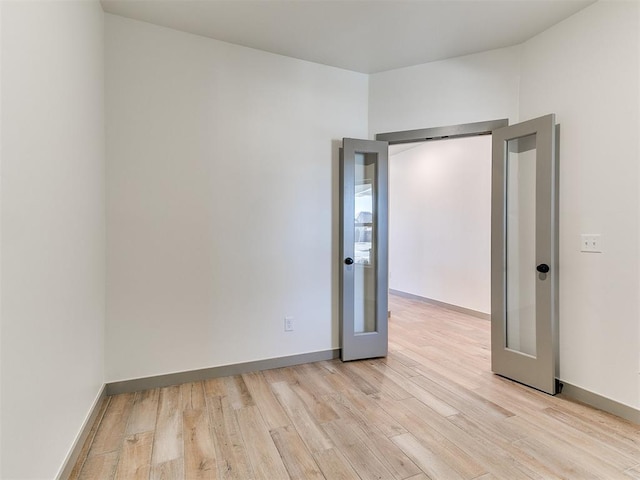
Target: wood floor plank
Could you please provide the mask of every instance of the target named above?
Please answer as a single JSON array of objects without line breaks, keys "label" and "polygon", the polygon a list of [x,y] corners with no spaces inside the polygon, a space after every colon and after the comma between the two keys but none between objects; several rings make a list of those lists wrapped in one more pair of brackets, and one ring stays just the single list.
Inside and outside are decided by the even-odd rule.
[{"label": "wood floor plank", "polygon": [[205,393],[205,398],[221,397],[226,395],[227,393],[225,382],[225,378],[213,378],[204,381],[203,385]]},{"label": "wood floor plank", "polygon": [[459,411],[471,416],[481,418],[487,416],[498,419],[502,419],[512,416],[514,414],[497,403],[487,400],[474,392],[454,383],[445,384],[445,379],[434,373],[429,374],[426,369],[419,369],[421,374],[410,379],[415,384],[428,391],[438,398]]},{"label": "wood floor plank", "polygon": [[279,453],[257,406],[248,406],[235,411],[240,429],[252,467],[256,479],[265,480],[271,480],[280,478],[287,479],[288,475]]},{"label": "wood floor plank", "polygon": [[408,392],[399,384],[395,381],[391,375],[387,375],[372,367],[372,363],[374,364],[379,362],[368,360],[363,360],[361,361],[352,362],[350,366],[354,372],[366,380],[370,384],[376,386],[377,392],[382,392],[395,399],[400,400],[410,398],[412,395]]},{"label": "wood floor plank", "polygon": [[393,353],[390,353],[387,357],[381,359],[381,363],[387,367],[393,370],[398,374],[406,378],[409,378],[418,374],[415,369],[412,368],[399,361]]},{"label": "wood floor plank", "polygon": [[159,395],[159,389],[152,389],[135,393],[134,403],[126,431],[126,435],[132,435],[136,433],[148,432],[154,430],[156,426]]},{"label": "wood floor plank", "polygon": [[226,480],[242,480],[254,478],[254,476],[233,408],[232,408],[226,396],[207,397],[207,403],[213,440],[214,444],[218,478]]},{"label": "wood floor plank", "polygon": [[333,447],[333,445],[327,436],[307,409],[304,403],[296,394],[288,383],[284,382],[277,382],[272,384],[272,388],[282,406],[300,434],[304,442],[312,453],[319,452]]},{"label": "wood floor plank", "polygon": [[113,451],[117,451],[121,449],[129,417],[132,410],[135,395],[131,393],[112,396],[104,415],[89,452],[89,456],[98,455]]},{"label": "wood floor plank", "polygon": [[326,380],[327,376],[332,373],[321,366],[317,363],[310,363],[296,366],[292,371],[297,381],[295,384],[303,386],[309,390],[314,392],[315,396],[321,396],[333,394],[333,390],[331,386]]},{"label": "wood floor plank", "polygon": [[147,480],[149,477],[154,434],[152,430],[142,433],[137,433],[127,436],[124,440],[124,445],[118,463],[115,475],[115,480]]},{"label": "wood floor plank", "polygon": [[586,468],[582,465],[566,458],[566,452],[558,451],[546,444],[532,438],[526,438],[514,442],[514,446],[534,458],[539,462],[548,465],[549,469],[559,474],[560,478],[569,479],[577,479],[586,480],[607,478],[609,477],[601,477]]},{"label": "wood floor plank", "polygon": [[408,376],[408,377],[416,375],[415,367],[419,367],[421,364],[409,357],[403,354],[402,350],[398,349],[399,350],[390,350],[387,358],[394,360],[408,368],[414,373]]},{"label": "wood floor plank", "polygon": [[149,478],[152,480],[176,480],[185,478],[184,475],[184,465],[183,458],[179,458],[170,460],[157,464],[151,466],[151,472]]},{"label": "wood floor plank", "polygon": [[348,382],[347,378],[338,373],[327,377],[327,381],[330,382],[336,392],[331,396],[334,410],[340,415],[346,418],[356,418],[362,423],[367,423],[373,425],[389,437],[404,433],[407,431],[383,409],[375,402],[373,398],[366,395],[358,388]]},{"label": "wood floor plank", "polygon": [[640,465],[637,466],[637,467],[629,469],[625,471],[625,475],[631,479],[638,480],[640,480]]},{"label": "wood floor plank", "polygon": [[203,382],[194,382],[180,385],[180,393],[182,409],[184,411],[194,410],[199,411],[206,409],[204,386]]},{"label": "wood floor plank", "polygon": [[412,378],[420,374],[414,371],[415,375],[408,377],[404,377],[396,372],[395,369],[389,367],[384,363],[379,362],[373,366],[385,376],[391,378],[407,392],[413,397],[417,399],[444,417],[460,413],[459,411],[444,401],[432,394],[426,389],[421,387],[416,383],[411,381]]},{"label": "wood floor plank", "polygon": [[[535,448],[537,452],[545,448],[545,451],[552,450],[561,453],[562,462],[578,466],[578,468],[587,470],[599,478],[605,478],[612,480],[619,478],[624,478],[621,467],[615,462],[622,462],[623,465],[628,463],[622,461],[619,456],[612,458],[612,451],[603,445],[600,449],[584,449],[584,441],[589,440],[585,436],[581,439],[576,435],[570,435],[567,430],[560,432],[550,432],[548,424],[544,425],[541,416],[534,419],[527,419],[523,417],[514,417],[507,420],[507,422],[529,432],[528,437],[515,443],[526,445],[528,449]],[[589,451],[599,451],[600,455],[596,457],[588,454]]]},{"label": "wood floor plank", "polygon": [[325,480],[316,462],[297,432],[293,426],[289,425],[271,430],[271,435],[276,446],[282,458],[288,473],[290,479],[295,480]]},{"label": "wood floor plank", "polygon": [[507,478],[511,480],[521,479],[552,480],[560,478],[544,464],[515,447],[511,444],[520,439],[526,438],[526,434],[513,429],[503,421],[494,421],[476,422],[461,414],[446,418],[469,436],[474,442],[469,451],[490,473],[494,473],[499,478]]},{"label": "wood floor plank", "polygon": [[355,421],[362,425],[367,425],[378,430],[387,437],[390,437],[404,433],[408,431],[394,419],[371,398],[362,394],[347,393],[335,394],[330,397],[335,410],[341,418]]},{"label": "wood floor plank", "polygon": [[84,463],[81,471],[79,475],[79,480],[111,480],[114,476],[120,452],[116,450],[102,454],[95,455],[88,457]]},{"label": "wood floor plank", "polygon": [[360,480],[360,478],[356,472],[341,452],[334,448],[317,452],[314,455],[326,479],[335,480]]},{"label": "wood floor plank", "polygon": [[535,422],[537,427],[549,429],[555,427],[557,435],[577,449],[580,449],[586,453],[593,450],[600,451],[607,464],[611,465],[617,470],[626,470],[635,466],[640,458],[640,450],[624,452],[624,448],[619,448],[622,446],[607,438],[603,438],[595,435],[593,431],[586,432],[572,425],[563,422],[559,424],[556,420],[558,412],[554,409],[548,408],[542,411],[542,415],[530,416],[526,416],[531,422]]},{"label": "wood floor plank", "polygon": [[293,384],[297,382],[298,380],[294,372],[294,368],[287,367],[285,368],[271,369],[262,372],[267,382],[271,384],[282,382]]},{"label": "wood floor plank", "polygon": [[248,388],[242,376],[238,375],[224,378],[224,383],[231,407],[236,410],[255,405],[255,403]]},{"label": "wood floor plank", "polygon": [[356,431],[359,427],[351,422],[339,422],[333,421],[322,426],[335,445],[348,460],[361,479],[367,479],[396,478],[392,474],[370,448],[368,442],[362,441],[362,435],[358,435]]},{"label": "wood floor plank", "polygon": [[290,425],[290,421],[282,407],[275,396],[269,385],[261,371],[242,375],[249,392],[254,399],[262,415],[270,430]]},{"label": "wood floor plank", "polygon": [[326,401],[327,396],[322,397],[322,390],[314,390],[312,385],[307,385],[304,383],[297,383],[290,386],[294,393],[300,398],[307,408],[309,412],[316,421],[320,423],[324,423],[338,419],[338,415],[329,402]]},{"label": "wood floor plank", "polygon": [[430,477],[437,479],[460,480],[466,480],[474,477],[465,477],[454,469],[436,453],[424,446],[423,442],[420,441],[410,433],[400,435],[392,438],[393,441],[404,453]]},{"label": "wood floor plank", "polygon": [[585,421],[584,417],[574,415],[569,412],[555,408],[544,408],[543,413],[553,418],[553,419],[582,433],[590,438],[596,439],[612,448],[631,457],[640,460],[640,432],[636,435],[626,436],[622,436],[614,432],[605,430],[599,427],[597,423]]},{"label": "wood floor plank", "polygon": [[209,416],[205,405],[204,409],[196,410],[190,409],[183,412],[184,465],[185,478],[191,480],[212,480],[218,478],[217,471],[217,464],[215,454],[215,449],[211,432]]},{"label": "wood floor plank", "polygon": [[[473,478],[488,472],[487,468],[480,463],[473,454],[475,446],[466,433],[460,430],[416,399],[397,401],[390,399],[380,399],[388,413],[398,420],[422,445],[426,449],[438,458],[441,463],[445,464],[465,478]],[[415,458],[403,450],[415,463]]]},{"label": "wood floor plank", "polygon": [[154,440],[150,479],[180,478],[184,477],[183,438],[181,399],[181,386],[173,386],[160,389],[156,429]]},{"label": "wood floor plank", "polygon": [[408,456],[403,453],[393,442],[371,423],[348,419],[339,423],[352,424],[352,431],[358,439],[370,449],[375,458],[379,459],[383,466],[392,474],[392,478],[399,479],[403,479],[415,475],[421,471],[411,460]]},{"label": "wood floor plank", "polygon": [[354,365],[357,365],[357,362],[351,362],[353,363],[337,364],[336,366],[337,374],[341,375],[352,385],[361,392],[367,395],[379,393],[379,387],[371,383],[354,369]]},{"label": "wood floor plank", "polygon": [[561,398],[553,397],[553,408],[567,413],[581,420],[590,424],[595,428],[619,440],[640,451],[640,424],[635,424],[602,411],[577,402]]},{"label": "wood floor plank", "polygon": [[423,473],[419,473],[419,474],[413,476],[406,479],[407,480],[431,480],[427,475]]}]

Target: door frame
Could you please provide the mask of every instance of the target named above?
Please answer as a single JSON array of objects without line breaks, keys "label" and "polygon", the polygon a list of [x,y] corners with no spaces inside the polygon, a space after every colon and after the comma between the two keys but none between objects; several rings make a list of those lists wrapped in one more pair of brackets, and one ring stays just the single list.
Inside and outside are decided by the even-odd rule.
[{"label": "door frame", "polygon": [[376,134],[376,140],[388,141],[389,145],[438,140],[450,138],[460,138],[474,136],[491,134],[495,130],[509,125],[509,119],[499,119],[495,120],[463,124],[412,130],[393,132]]}]

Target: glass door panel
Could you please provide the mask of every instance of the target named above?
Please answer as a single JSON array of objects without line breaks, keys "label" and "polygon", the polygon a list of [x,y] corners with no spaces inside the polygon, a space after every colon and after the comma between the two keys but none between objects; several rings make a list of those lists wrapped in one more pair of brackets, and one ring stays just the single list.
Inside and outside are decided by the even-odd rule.
[{"label": "glass door panel", "polygon": [[535,287],[536,277],[535,270],[530,266],[535,265],[536,253],[535,235],[536,229],[536,152],[535,148],[536,134],[521,138],[507,140],[506,177],[506,269],[506,348],[536,357],[536,304]]},{"label": "glass door panel", "polygon": [[375,246],[376,236],[374,232],[376,221],[376,187],[376,155],[366,154],[357,152],[355,156],[354,223],[354,282],[354,330],[356,334],[376,332],[376,261]]}]

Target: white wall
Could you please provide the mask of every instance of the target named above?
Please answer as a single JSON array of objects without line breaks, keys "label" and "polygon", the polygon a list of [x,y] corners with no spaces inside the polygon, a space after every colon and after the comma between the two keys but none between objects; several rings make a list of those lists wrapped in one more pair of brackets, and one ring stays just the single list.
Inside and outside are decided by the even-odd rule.
[{"label": "white wall", "polygon": [[[638,72],[640,50],[638,2],[598,2],[524,44],[520,96],[520,115],[523,120],[554,111],[561,126],[560,175],[560,357],[561,378],[571,383],[635,407],[640,407],[638,393],[639,335],[640,311],[638,306],[640,241],[639,232],[639,176],[640,152],[638,147],[640,78]],[[580,233],[598,233],[604,235],[604,254],[579,253]]]},{"label": "white wall", "polygon": [[2,171],[0,178],[2,232],[1,243],[1,299],[2,469],[0,477],[4,479],[50,479],[56,476],[99,392],[104,380],[105,201],[104,195],[103,60],[103,14],[98,2],[4,2],[2,16],[2,75],[1,79]]},{"label": "white wall", "polygon": [[369,131],[372,139],[378,133],[416,129],[506,118],[514,122],[518,119],[518,98],[520,47],[517,46],[374,74],[370,76],[369,121]]},{"label": "white wall", "polygon": [[491,306],[490,276],[491,208],[491,136],[483,136],[422,143],[390,156],[389,165],[390,190],[389,194],[390,240],[389,245],[390,267],[390,288],[489,314]]},{"label": "white wall", "polygon": [[[106,380],[111,381],[338,348],[337,301],[337,140],[344,136],[363,137],[367,135],[368,76],[283,57],[106,14],[106,50],[108,230]],[[294,316],[295,332],[283,332],[284,315]]]}]

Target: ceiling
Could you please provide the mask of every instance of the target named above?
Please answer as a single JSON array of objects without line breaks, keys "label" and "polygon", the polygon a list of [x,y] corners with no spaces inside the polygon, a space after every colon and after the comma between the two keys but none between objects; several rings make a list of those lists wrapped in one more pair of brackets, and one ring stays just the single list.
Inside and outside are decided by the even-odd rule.
[{"label": "ceiling", "polygon": [[596,0],[301,0],[102,0],[103,10],[107,12],[269,52],[364,73],[374,73],[519,44],[591,4]]}]

